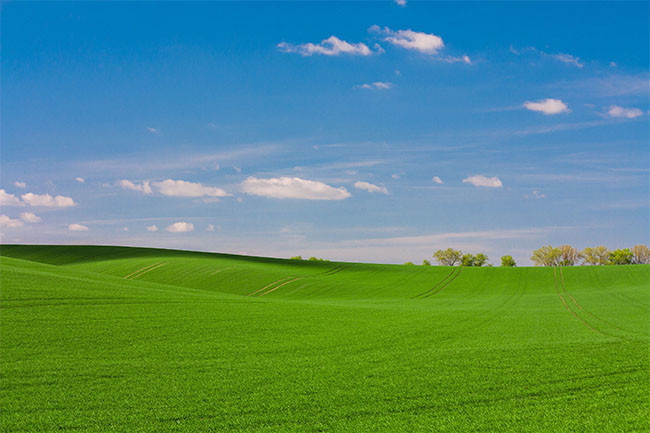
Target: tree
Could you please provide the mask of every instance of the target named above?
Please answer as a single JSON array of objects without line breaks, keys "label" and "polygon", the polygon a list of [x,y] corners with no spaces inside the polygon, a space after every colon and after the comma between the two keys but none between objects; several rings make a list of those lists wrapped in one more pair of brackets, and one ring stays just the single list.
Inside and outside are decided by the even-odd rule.
[{"label": "tree", "polygon": [[533,256],[532,254],[531,259],[535,264],[537,266],[557,266],[558,264],[561,253],[560,249],[552,247],[551,245],[547,245],[533,251]]},{"label": "tree", "polygon": [[461,260],[462,266],[465,266],[470,267],[475,265],[475,258],[472,254],[468,253],[462,255]]},{"label": "tree", "polygon": [[485,265],[486,264],[488,260],[488,256],[482,253],[478,253],[474,258],[474,266],[480,267]]},{"label": "tree", "polygon": [[505,255],[501,257],[501,266],[504,267],[515,267],[517,266],[515,261],[512,256],[508,255]]},{"label": "tree", "polygon": [[564,245],[559,248],[559,257],[558,264],[562,266],[572,266],[579,262],[583,255],[576,249],[569,245]]},{"label": "tree", "polygon": [[431,264],[429,260],[425,259],[424,259],[422,263],[422,266],[431,266]]},{"label": "tree", "polygon": [[290,258],[293,260],[302,260],[302,258],[299,254],[298,256],[294,256]]},{"label": "tree", "polygon": [[633,258],[633,264],[650,264],[650,249],[645,245],[637,245],[632,248]]},{"label": "tree", "polygon": [[585,263],[592,265],[605,265],[609,263],[609,259],[610,253],[606,247],[601,245],[602,246],[594,247],[595,248],[588,247],[583,250],[582,255]]},{"label": "tree", "polygon": [[437,250],[433,256],[441,265],[446,266],[454,266],[461,262],[462,252],[457,250],[453,250],[451,247],[446,250]]},{"label": "tree", "polygon": [[405,261],[404,265],[409,266],[415,266],[413,265],[415,264],[410,261],[406,262]]},{"label": "tree", "polygon": [[610,251],[609,264],[616,265],[625,265],[633,263],[634,256],[632,252],[628,247],[624,249],[617,249],[611,252]]}]

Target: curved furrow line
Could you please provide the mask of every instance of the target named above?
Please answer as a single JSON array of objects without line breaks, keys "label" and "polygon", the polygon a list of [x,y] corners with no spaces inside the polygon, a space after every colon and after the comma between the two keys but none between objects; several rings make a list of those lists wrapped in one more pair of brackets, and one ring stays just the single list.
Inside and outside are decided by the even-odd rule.
[{"label": "curved furrow line", "polygon": [[567,311],[571,313],[576,318],[581,322],[588,328],[597,333],[602,334],[602,332],[596,329],[589,324],[574,312],[569,306],[564,298],[561,294],[558,288],[557,271],[555,266],[553,269],[554,280],[554,284],[556,292],[562,301]]},{"label": "curved furrow line", "polygon": [[456,268],[453,268],[449,274],[448,274],[432,288],[411,298],[412,299],[419,298],[417,297],[423,296],[436,289],[442,284],[443,284],[446,279],[452,276],[451,275],[456,271]]},{"label": "curved furrow line", "polygon": [[441,292],[447,287],[461,274],[463,267],[462,265],[458,267],[458,272],[445,284],[437,290],[426,295],[422,298],[427,298],[431,296],[435,295]]}]

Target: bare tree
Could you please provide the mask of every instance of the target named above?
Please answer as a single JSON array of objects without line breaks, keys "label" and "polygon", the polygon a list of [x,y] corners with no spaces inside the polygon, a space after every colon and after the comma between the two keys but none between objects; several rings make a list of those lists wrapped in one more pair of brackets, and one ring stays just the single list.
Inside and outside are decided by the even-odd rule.
[{"label": "bare tree", "polygon": [[635,245],[632,249],[633,257],[634,255],[633,262],[635,264],[650,264],[650,249],[645,245]]},{"label": "bare tree", "polygon": [[582,255],[585,263],[592,265],[608,265],[610,253],[607,247],[600,245],[602,246],[594,247],[595,248],[588,247],[583,250]]},{"label": "bare tree", "polygon": [[560,252],[559,257],[558,264],[562,266],[573,266],[579,262],[582,257],[582,255],[578,250],[573,247],[569,245],[564,245],[558,248]]},{"label": "bare tree", "polygon": [[560,249],[552,247],[551,245],[547,245],[533,251],[533,256],[532,254],[531,259],[535,264],[537,266],[557,266],[558,264],[561,253]]},{"label": "bare tree", "polygon": [[451,247],[446,250],[437,250],[433,256],[436,260],[440,264],[444,266],[454,266],[459,263],[461,263],[462,256],[462,252],[457,250],[453,250]]}]

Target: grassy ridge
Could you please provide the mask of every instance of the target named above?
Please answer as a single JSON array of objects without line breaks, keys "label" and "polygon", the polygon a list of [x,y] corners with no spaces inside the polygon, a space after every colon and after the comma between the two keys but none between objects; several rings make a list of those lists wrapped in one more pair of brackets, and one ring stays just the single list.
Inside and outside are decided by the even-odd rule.
[{"label": "grassy ridge", "polygon": [[449,268],[292,261],[177,251],[110,247],[62,247],[2,246],[0,253],[0,431],[94,431],[98,432],[223,431],[378,431],[537,432],[548,431],[623,432],[648,430],[650,274],[649,266],[562,268],[561,273],[545,268],[465,268],[454,278]]}]

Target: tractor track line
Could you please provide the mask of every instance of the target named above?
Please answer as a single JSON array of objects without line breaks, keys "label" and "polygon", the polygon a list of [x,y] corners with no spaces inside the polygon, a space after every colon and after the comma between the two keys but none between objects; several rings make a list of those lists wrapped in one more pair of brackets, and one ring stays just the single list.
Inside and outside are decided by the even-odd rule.
[{"label": "tractor track line", "polygon": [[414,299],[419,297],[425,295],[434,290],[439,286],[457,270],[455,268],[441,280],[432,288],[424,292],[412,297],[411,299]]},{"label": "tractor track line", "polygon": [[278,289],[283,286],[288,284],[299,280],[303,278],[302,277],[298,277],[298,278],[293,279],[285,282],[268,291],[258,295],[260,297],[272,292]]},{"label": "tractor track line", "polygon": [[153,263],[135,271],[123,277],[124,279],[128,279],[132,276],[151,267],[152,267],[159,263]]},{"label": "tractor track line", "polygon": [[458,267],[458,271],[449,281],[436,291],[432,292],[422,298],[427,298],[441,292],[447,287],[461,274],[463,267],[462,265]]},{"label": "tractor track line", "polygon": [[559,296],[563,303],[565,307],[570,313],[587,327],[593,331],[597,333],[602,334],[602,333],[594,328],[581,318],[572,310],[569,307],[564,298],[559,291],[558,286],[557,275],[557,271],[555,266],[553,267],[554,281],[555,289],[558,296]]},{"label": "tractor track line", "polygon": [[287,276],[282,278],[267,285],[262,288],[255,291],[247,295],[248,296],[252,296],[274,285],[275,284],[279,283],[286,279],[291,278],[291,276]]},{"label": "tractor track line", "polygon": [[228,267],[221,269],[217,269],[217,270],[209,274],[210,276],[214,275],[218,273],[226,270],[231,268],[233,267]]},{"label": "tractor track line", "polygon": [[560,273],[560,277],[561,285],[564,291],[570,298],[575,305],[582,311],[588,314],[594,318],[600,321],[621,331],[626,332],[632,332],[623,329],[595,315],[589,311],[584,309],[573,297],[567,290],[564,282],[563,275],[562,267],[559,268]]},{"label": "tractor track line", "polygon": [[141,276],[146,273],[159,268],[165,265],[165,263],[161,263],[157,265],[142,272],[136,275],[131,277],[130,280],[132,280],[136,278]]}]

